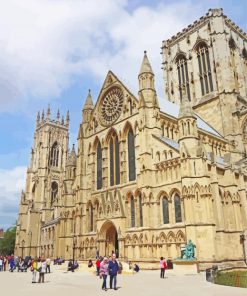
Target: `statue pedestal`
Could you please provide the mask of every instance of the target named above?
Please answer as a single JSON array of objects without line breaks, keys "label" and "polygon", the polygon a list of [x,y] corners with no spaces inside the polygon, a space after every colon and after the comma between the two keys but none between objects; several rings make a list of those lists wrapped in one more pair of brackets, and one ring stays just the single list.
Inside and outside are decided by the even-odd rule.
[{"label": "statue pedestal", "polygon": [[199,273],[199,266],[198,261],[194,260],[180,260],[178,259],[173,261],[173,267],[174,273],[183,274],[195,274]]}]

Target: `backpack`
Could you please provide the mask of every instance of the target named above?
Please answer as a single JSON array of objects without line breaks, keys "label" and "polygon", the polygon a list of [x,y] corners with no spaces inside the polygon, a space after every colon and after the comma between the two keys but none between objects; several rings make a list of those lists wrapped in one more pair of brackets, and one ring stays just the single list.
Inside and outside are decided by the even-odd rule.
[{"label": "backpack", "polygon": [[167,264],[165,260],[163,264],[164,268],[165,270],[167,268]]}]

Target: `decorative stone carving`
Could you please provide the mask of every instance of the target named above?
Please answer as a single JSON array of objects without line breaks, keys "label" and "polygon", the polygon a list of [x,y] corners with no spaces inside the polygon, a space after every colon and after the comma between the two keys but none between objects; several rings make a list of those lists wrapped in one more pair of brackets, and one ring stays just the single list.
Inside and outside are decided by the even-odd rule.
[{"label": "decorative stone carving", "polygon": [[119,117],[122,111],[123,107],[123,94],[122,90],[118,87],[115,87],[110,89],[102,99],[100,103],[99,110],[100,120],[102,125],[107,126],[108,126],[115,122]]}]

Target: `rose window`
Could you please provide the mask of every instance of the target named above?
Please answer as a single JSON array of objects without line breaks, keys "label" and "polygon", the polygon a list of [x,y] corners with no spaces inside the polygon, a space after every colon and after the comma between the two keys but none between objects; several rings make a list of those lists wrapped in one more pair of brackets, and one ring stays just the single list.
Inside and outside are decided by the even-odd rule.
[{"label": "rose window", "polygon": [[104,125],[109,125],[116,121],[119,117],[122,111],[123,103],[123,93],[121,89],[117,87],[110,89],[107,93],[102,99],[100,106],[100,115],[101,123]]}]

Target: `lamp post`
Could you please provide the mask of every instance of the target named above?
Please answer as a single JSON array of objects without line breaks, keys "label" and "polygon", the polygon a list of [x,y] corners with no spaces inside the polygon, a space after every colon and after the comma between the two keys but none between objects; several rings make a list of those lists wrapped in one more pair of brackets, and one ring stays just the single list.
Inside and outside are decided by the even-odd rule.
[{"label": "lamp post", "polygon": [[29,231],[28,234],[30,238],[29,252],[29,256],[31,256],[31,250],[32,236],[32,231]]},{"label": "lamp post", "polygon": [[245,244],[245,240],[246,240],[244,232],[243,234],[240,234],[240,242],[243,246],[243,250],[244,260],[245,264],[247,264],[246,259]]},{"label": "lamp post", "polygon": [[23,259],[23,254],[25,241],[23,239],[22,241],[22,257]]}]

